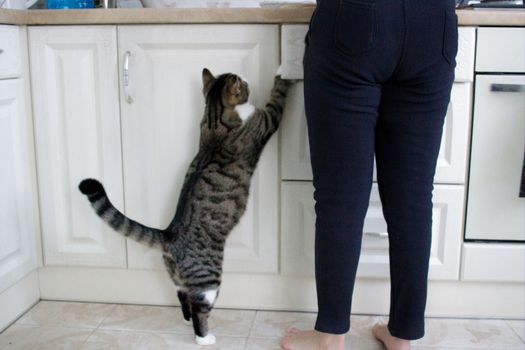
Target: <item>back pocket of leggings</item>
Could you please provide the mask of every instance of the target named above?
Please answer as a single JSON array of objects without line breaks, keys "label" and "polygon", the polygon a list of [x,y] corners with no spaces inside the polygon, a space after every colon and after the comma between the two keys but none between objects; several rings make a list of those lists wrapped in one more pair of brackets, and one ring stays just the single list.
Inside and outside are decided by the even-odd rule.
[{"label": "back pocket of leggings", "polygon": [[454,10],[445,10],[445,18],[443,42],[443,55],[447,62],[452,65],[455,65],[455,59],[457,54],[458,48],[458,37],[457,20],[457,16]]},{"label": "back pocket of leggings", "polygon": [[355,0],[340,0],[340,3],[336,19],[335,28],[335,45],[343,52],[350,55],[354,55],[366,52],[374,47],[376,36],[376,28],[375,7],[373,3]]}]

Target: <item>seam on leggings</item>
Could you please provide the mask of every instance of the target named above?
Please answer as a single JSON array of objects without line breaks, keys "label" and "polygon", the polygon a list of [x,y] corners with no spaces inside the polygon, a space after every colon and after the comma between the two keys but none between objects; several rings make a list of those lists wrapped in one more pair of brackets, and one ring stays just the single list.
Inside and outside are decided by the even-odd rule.
[{"label": "seam on leggings", "polygon": [[403,13],[404,27],[403,40],[401,54],[398,62],[391,76],[394,76],[398,71],[405,58],[407,49],[408,27],[408,9],[407,0],[403,0]]}]

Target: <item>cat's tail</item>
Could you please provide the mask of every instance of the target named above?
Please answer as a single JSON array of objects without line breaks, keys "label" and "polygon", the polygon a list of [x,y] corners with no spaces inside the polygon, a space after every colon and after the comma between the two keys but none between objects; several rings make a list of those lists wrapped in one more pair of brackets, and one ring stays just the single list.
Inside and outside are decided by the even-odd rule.
[{"label": "cat's tail", "polygon": [[83,179],[79,185],[79,189],[89,200],[97,215],[103,219],[107,223],[117,232],[136,241],[154,247],[163,248],[166,238],[164,231],[148,227],[128,218],[116,208],[110,201],[102,184],[98,181],[94,179]]}]

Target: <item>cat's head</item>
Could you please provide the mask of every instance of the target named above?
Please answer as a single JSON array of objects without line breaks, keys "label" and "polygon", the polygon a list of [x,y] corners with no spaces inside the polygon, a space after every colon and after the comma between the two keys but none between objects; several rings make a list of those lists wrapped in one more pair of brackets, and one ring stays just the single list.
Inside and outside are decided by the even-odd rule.
[{"label": "cat's head", "polygon": [[237,75],[232,73],[226,73],[215,77],[208,69],[204,68],[202,73],[203,85],[203,92],[206,102],[206,112],[201,123],[202,136],[209,136],[213,134],[217,136],[223,136],[232,130],[240,126],[243,122],[235,110],[236,106],[241,105],[247,102],[249,95],[249,88],[247,82]]},{"label": "cat's head", "polygon": [[243,104],[247,102],[249,95],[249,88],[247,82],[237,75],[232,73],[228,73],[222,74],[216,77],[206,68],[204,68],[202,73],[203,85],[203,92],[207,103],[212,102],[212,103],[219,102],[226,108],[232,108],[240,104]]}]

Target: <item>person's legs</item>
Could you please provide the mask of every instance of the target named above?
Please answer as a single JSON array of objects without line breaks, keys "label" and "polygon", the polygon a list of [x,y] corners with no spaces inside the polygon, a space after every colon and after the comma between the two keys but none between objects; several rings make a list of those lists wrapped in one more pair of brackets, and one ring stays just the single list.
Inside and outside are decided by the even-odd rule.
[{"label": "person's legs", "polygon": [[[345,346],[340,341],[350,327],[350,315],[353,290],[360,253],[364,219],[368,206],[372,181],[375,140],[375,128],[381,96],[381,82],[394,70],[401,53],[400,39],[403,33],[402,7],[400,1],[380,0],[382,8],[363,2],[353,2],[341,7],[339,1],[323,0],[318,7],[308,38],[309,42],[304,59],[304,80],[305,110],[307,118],[316,206],[315,270],[318,305],[318,314],[314,331],[288,333],[282,344],[284,349],[300,350],[339,349]],[[392,12],[400,14],[392,18],[384,14]],[[331,343],[337,334],[340,338]]]},{"label": "person's legs", "polygon": [[369,84],[347,89],[344,98],[339,97],[338,87],[320,77],[315,77],[315,81],[305,81],[305,95],[312,166],[314,176],[316,223],[315,254],[315,271],[318,305],[319,309],[315,329],[321,332],[343,334],[349,330],[349,319],[352,295],[361,246],[363,222],[368,206],[372,180],[374,149],[374,134],[377,111],[380,97],[380,86]]},{"label": "person's legs", "polygon": [[334,344],[323,338],[323,334],[335,334],[342,335],[350,329],[350,312],[352,295],[361,246],[363,222],[368,206],[372,182],[375,126],[381,91],[381,86],[368,83],[355,84],[347,82],[348,86],[343,88],[334,81],[331,74],[325,74],[329,68],[326,56],[316,55],[306,59],[305,65],[313,64],[305,78],[305,102],[315,191],[314,196],[316,203],[315,271],[319,312],[314,331],[300,333],[291,331],[283,342],[283,349],[301,350],[334,349],[345,348],[341,339]]},{"label": "person's legs", "polygon": [[379,189],[385,218],[388,223],[391,284],[391,297],[390,318],[387,329],[381,331],[394,337],[409,340],[421,338],[424,334],[424,315],[427,291],[427,281],[431,243],[432,215],[432,195],[434,174],[441,141],[443,124],[450,98],[450,93],[453,81],[457,40],[457,31],[453,5],[453,1],[441,2],[425,2],[407,1],[408,33],[405,54],[398,69],[384,86],[376,130],[376,157]]},{"label": "person's legs", "polygon": [[[445,87],[440,97],[436,94],[426,102],[412,104],[411,98],[421,99],[421,95],[401,87],[383,87],[383,97],[376,132],[376,157],[378,182],[383,211],[388,226],[391,286],[391,302],[388,329],[376,329],[374,333],[381,339],[388,335],[398,338],[409,340],[421,338],[424,334],[424,312],[426,303],[427,281],[431,243],[433,178],[441,139],[443,122],[448,102],[448,93]],[[387,349],[404,349],[401,347],[387,345]],[[414,111],[414,104],[425,110]]]}]

